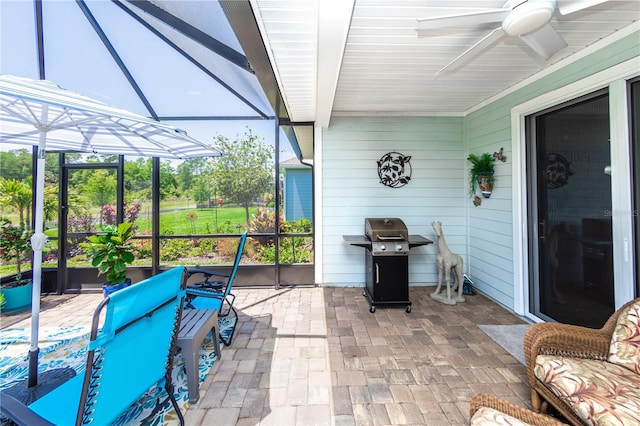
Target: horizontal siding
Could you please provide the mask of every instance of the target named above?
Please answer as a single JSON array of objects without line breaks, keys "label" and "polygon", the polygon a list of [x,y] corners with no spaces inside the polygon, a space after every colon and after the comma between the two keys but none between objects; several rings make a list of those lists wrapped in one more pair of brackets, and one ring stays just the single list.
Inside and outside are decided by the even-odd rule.
[{"label": "horizontal siding", "polygon": [[296,221],[302,218],[312,219],[312,179],[311,168],[305,169],[290,169],[286,171],[285,187],[284,193],[285,203],[284,207],[285,211],[285,217],[287,221]]},{"label": "horizontal siding", "polygon": [[[347,246],[342,239],[343,234],[362,234],[364,217],[401,217],[412,234],[419,234],[436,241],[430,222],[442,220],[444,233],[450,248],[464,257],[465,268],[480,291],[507,307],[514,307],[513,223],[512,152],[510,113],[513,107],[638,55],[638,34],[636,33],[486,105],[464,117],[333,117],[329,128],[324,130],[322,151],[323,189],[322,211],[323,219],[323,283],[349,286],[365,284],[363,248]],[[496,163],[496,184],[491,198],[482,200],[482,206],[474,207],[469,200],[466,171],[469,165],[465,159],[469,153],[498,152],[501,148],[508,161]],[[379,184],[376,161],[390,150],[411,156],[412,180],[406,187],[394,189]],[[411,285],[434,284],[437,280],[435,262],[436,244],[411,250],[409,281]]]},{"label": "horizontal siding", "polygon": [[512,219],[512,168],[511,109],[516,106],[534,98],[572,83],[637,56],[639,52],[639,34],[635,33],[619,41],[489,104],[465,117],[465,156],[469,153],[495,152],[503,148],[507,159],[506,163],[496,162],[496,184],[491,198],[483,201],[481,206],[469,209],[469,271],[476,287],[481,291],[505,306],[512,308],[514,304],[514,295]]},{"label": "horizontal siding", "polygon": [[[443,229],[450,247],[454,251],[466,257],[466,219],[465,204],[467,200],[465,186],[463,136],[463,119],[459,117],[333,117],[329,128],[323,131],[322,161],[323,187],[322,211],[323,219],[323,283],[329,285],[365,285],[364,249],[347,245],[341,236],[348,234],[359,235],[364,234],[364,217],[399,217],[406,223],[410,234],[418,234],[437,241],[430,223],[436,220],[443,222]],[[392,150],[411,157],[412,180],[403,188],[390,188],[380,184],[376,161]],[[409,285],[433,284],[437,282],[435,263],[437,248],[435,244],[412,249],[409,258]]]}]

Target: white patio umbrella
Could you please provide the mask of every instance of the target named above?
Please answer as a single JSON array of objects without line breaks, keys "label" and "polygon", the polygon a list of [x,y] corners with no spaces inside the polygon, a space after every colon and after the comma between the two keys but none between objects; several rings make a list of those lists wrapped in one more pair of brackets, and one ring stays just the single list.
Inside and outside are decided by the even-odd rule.
[{"label": "white patio umbrella", "polygon": [[52,82],[2,75],[0,79],[0,143],[38,145],[38,154],[36,176],[36,203],[34,211],[35,224],[31,244],[34,253],[31,338],[29,354],[29,375],[24,392],[14,393],[14,396],[24,401],[32,401],[58,384],[65,372],[38,376],[38,332],[40,307],[42,251],[47,239],[43,232],[44,226],[43,211],[45,154],[46,150],[89,152],[99,154],[112,154],[170,158],[179,159],[206,156],[220,156],[220,152],[190,137],[183,131],[136,114],[114,107],[62,88]]}]

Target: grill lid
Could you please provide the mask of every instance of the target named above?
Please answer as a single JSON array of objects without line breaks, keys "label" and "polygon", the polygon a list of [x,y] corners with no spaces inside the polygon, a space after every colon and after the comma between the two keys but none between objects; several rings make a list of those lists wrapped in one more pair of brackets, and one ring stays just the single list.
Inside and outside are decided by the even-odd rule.
[{"label": "grill lid", "polygon": [[365,234],[372,242],[393,241],[408,241],[408,231],[406,226],[402,220],[398,218],[365,218]]}]

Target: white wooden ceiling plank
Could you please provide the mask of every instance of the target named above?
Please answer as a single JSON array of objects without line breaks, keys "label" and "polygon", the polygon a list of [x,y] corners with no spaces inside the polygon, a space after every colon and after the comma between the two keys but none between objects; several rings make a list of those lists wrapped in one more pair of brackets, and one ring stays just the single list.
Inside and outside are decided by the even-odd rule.
[{"label": "white wooden ceiling plank", "polygon": [[[438,77],[434,75],[439,69],[500,24],[494,23],[477,27],[443,30],[425,37],[417,37],[417,18],[457,13],[484,8],[501,8],[506,0],[351,0],[352,14],[348,20],[349,32],[345,34],[342,43],[323,44],[330,50],[331,65],[319,72],[327,63],[317,58],[325,37],[335,37],[335,33],[320,31],[316,6],[328,0],[254,0],[259,6],[282,85],[291,108],[313,121],[322,109],[322,122],[328,122],[327,114],[337,110],[342,114],[383,111],[413,114],[448,111],[463,112],[554,63],[629,25],[640,18],[639,1],[615,0],[565,16],[554,13],[552,24],[567,42],[569,46],[546,62],[539,58],[521,39],[508,37],[501,39],[468,64],[452,73]],[[320,21],[336,19],[328,6],[325,19],[320,15]],[[311,99],[316,99],[316,111],[309,107]]]}]

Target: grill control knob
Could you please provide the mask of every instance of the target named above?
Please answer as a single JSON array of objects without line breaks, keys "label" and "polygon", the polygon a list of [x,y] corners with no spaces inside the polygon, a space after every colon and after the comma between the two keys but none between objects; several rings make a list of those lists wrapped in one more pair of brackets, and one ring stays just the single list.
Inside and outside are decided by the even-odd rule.
[{"label": "grill control knob", "polygon": [[396,248],[397,251],[402,251],[402,245],[397,245]]},{"label": "grill control knob", "polygon": [[380,248],[381,252],[382,251],[386,250],[386,246],[383,244],[381,244],[379,248]]}]

